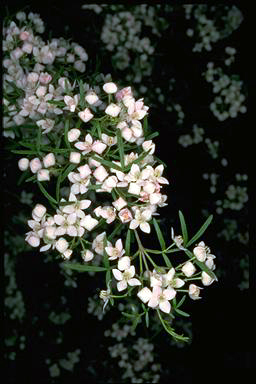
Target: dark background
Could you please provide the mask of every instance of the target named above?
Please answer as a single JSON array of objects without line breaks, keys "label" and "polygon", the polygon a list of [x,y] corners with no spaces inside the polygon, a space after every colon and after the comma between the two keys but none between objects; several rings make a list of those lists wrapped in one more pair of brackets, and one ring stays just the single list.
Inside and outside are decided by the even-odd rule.
[{"label": "dark background", "polygon": [[[210,287],[205,289],[202,300],[188,304],[187,310],[191,315],[193,327],[193,340],[191,345],[181,349],[170,349],[165,337],[160,337],[157,347],[163,360],[170,369],[170,373],[164,382],[169,382],[173,379],[182,382],[202,375],[202,370],[207,377],[226,369],[230,373],[252,368],[253,335],[252,310],[254,301],[247,291],[240,291],[238,287],[241,277],[241,271],[232,264],[232,258],[239,259],[240,255],[235,242],[225,243],[215,237],[222,218],[215,215],[213,223],[205,234],[204,239],[217,257],[217,267],[226,271],[224,277]],[[208,137],[219,140],[229,161],[228,173],[248,173],[248,156],[246,135],[241,134],[247,125],[247,115],[240,115],[235,119],[228,119],[221,127],[206,106],[210,96],[208,87],[198,87],[202,82],[201,73],[207,62],[214,61],[214,52],[195,54],[188,47],[188,40],[175,32],[185,20],[178,13],[171,23],[170,29],[163,36],[160,46],[165,58],[164,63],[159,61],[159,68],[152,79],[159,87],[163,87],[170,70],[181,86],[180,92],[186,116],[185,129],[198,121],[208,129]],[[23,293],[27,311],[26,315],[30,320],[35,312],[39,318],[38,324],[27,323],[24,333],[30,336],[21,358],[16,361],[6,363],[8,383],[16,383],[21,380],[27,383],[49,383],[49,377],[44,359],[47,354],[59,354],[52,342],[54,327],[48,320],[49,307],[58,307],[58,298],[62,293],[62,282],[58,272],[58,263],[45,264],[39,254],[32,252],[21,255],[17,263],[17,278],[18,284]],[[161,134],[156,140],[158,156],[168,164],[168,178],[171,182],[167,192],[169,205],[161,210],[161,216],[166,217],[178,228],[178,209],[182,210],[192,232],[201,225],[204,220],[201,213],[202,206],[208,208],[212,214],[207,186],[202,184],[202,174],[212,168],[213,161],[204,151],[196,151],[191,147],[184,149],[176,143],[182,131],[167,120],[164,109],[160,106],[160,110],[150,109],[149,123],[152,128],[156,126]],[[15,13],[28,4],[28,10],[39,14],[46,25],[46,32],[53,30],[53,37],[70,37],[86,48],[89,58],[87,65],[88,70],[93,70],[96,63],[97,49],[92,33],[89,37],[86,28],[89,22],[93,30],[97,30],[96,18],[93,13],[86,13],[79,8],[83,2],[59,3],[42,2],[40,5],[20,1],[8,3],[9,13]],[[89,295],[90,283],[78,277],[78,288],[70,290],[68,300],[72,318],[65,327],[65,335],[66,345],[85,344],[85,355],[89,345],[91,358],[97,368],[97,359],[107,359],[103,336],[103,324],[96,319],[87,315],[84,310],[85,295]],[[246,44],[247,8],[239,6],[244,16],[244,20],[239,29],[223,42],[223,47],[228,45],[237,47],[237,53],[233,71],[239,74],[244,82],[248,84],[247,57]],[[4,169],[8,176],[6,192],[5,217],[10,217],[17,209],[7,191],[16,190],[17,168],[16,162],[9,159]],[[85,372],[81,360],[76,367],[75,374],[67,374],[64,382],[85,383],[89,380],[93,383],[93,376]],[[110,73],[118,79],[111,65],[110,54],[100,58],[105,73]],[[46,331],[44,338],[39,337],[39,322],[44,323]],[[5,326],[8,330],[8,319]],[[166,235],[169,230],[166,225]]]}]

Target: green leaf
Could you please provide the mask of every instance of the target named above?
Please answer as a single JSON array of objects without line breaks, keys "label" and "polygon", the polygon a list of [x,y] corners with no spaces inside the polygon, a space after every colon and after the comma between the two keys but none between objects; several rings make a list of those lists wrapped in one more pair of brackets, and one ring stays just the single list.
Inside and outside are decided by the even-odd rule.
[{"label": "green leaf", "polygon": [[34,155],[38,153],[37,150],[11,150],[11,152],[15,154],[30,155],[31,153],[31,155],[33,154]]},{"label": "green leaf", "polygon": [[36,145],[37,152],[40,152],[41,142],[41,135],[42,137],[41,133],[41,129],[42,128],[38,127],[38,132],[37,136]]},{"label": "green leaf", "polygon": [[149,318],[148,309],[145,313],[145,318],[146,326],[148,329],[149,325]]},{"label": "green leaf", "polygon": [[119,231],[123,224],[124,223],[119,223],[115,228],[109,237],[108,238],[110,242]]},{"label": "green leaf", "polygon": [[176,308],[175,311],[177,313],[182,316],[186,317],[190,317],[190,314],[187,313],[183,311]]},{"label": "green leaf", "polygon": [[184,302],[186,298],[186,295],[184,295],[177,305],[176,308],[179,308]]},{"label": "green leaf", "polygon": [[146,140],[151,140],[156,137],[159,136],[159,132],[155,132],[146,137]]},{"label": "green leaf", "polygon": [[130,255],[130,251],[131,235],[131,231],[132,230],[128,229],[126,238],[125,247],[125,251],[126,255]]},{"label": "green leaf", "polygon": [[166,245],[160,228],[155,218],[153,218],[153,222],[157,235],[160,245],[162,250],[165,250],[166,249]]},{"label": "green leaf", "polygon": [[85,100],[84,85],[82,80],[81,79],[79,83],[80,95],[80,104],[82,109],[86,108],[85,107]]},{"label": "green leaf", "polygon": [[108,161],[100,157],[95,155],[93,155],[89,156],[102,164],[108,166],[106,167],[117,169],[115,170],[123,171],[121,167],[120,167],[114,163],[113,163],[110,161]]},{"label": "green leaf", "polygon": [[71,147],[70,143],[68,139],[68,134],[70,123],[69,119],[68,118],[65,120],[64,133],[64,137],[66,145],[70,150]]},{"label": "green leaf", "polygon": [[77,263],[65,263],[62,265],[66,268],[67,268],[81,272],[91,271],[94,272],[100,272],[105,271],[108,269],[106,268],[97,266],[93,266],[85,265]]},{"label": "green leaf", "polygon": [[117,142],[119,151],[121,166],[123,170],[125,166],[124,157],[124,147],[123,140],[121,134],[121,132],[118,128],[117,131]]},{"label": "green leaf", "polygon": [[106,275],[106,281],[105,279],[106,283],[106,286],[108,286],[108,284],[111,279],[111,271],[109,270],[107,270]]},{"label": "green leaf", "polygon": [[198,231],[193,237],[186,245],[188,247],[195,242],[198,238],[202,236],[202,235],[208,227],[210,224],[213,218],[213,215],[210,215],[202,226]]},{"label": "green leaf", "polygon": [[48,200],[55,204],[58,204],[57,200],[54,199],[46,190],[41,183],[42,182],[37,181],[37,183],[41,191]]},{"label": "green leaf", "polygon": [[[198,261],[200,260],[195,259],[194,261],[197,266],[202,270],[206,272],[209,276],[216,280],[217,280],[216,276],[205,264],[205,263]],[[194,254],[188,250],[185,251],[185,252],[189,257],[190,258],[194,258]]]},{"label": "green leaf", "polygon": [[108,255],[105,249],[107,246],[107,238],[105,234],[103,242],[104,247],[103,252],[104,252],[103,255],[103,263],[105,268],[108,269],[109,269],[109,264],[110,266]]},{"label": "green leaf", "polygon": [[167,255],[163,252],[162,255],[166,264],[167,267],[172,268],[172,265]]},{"label": "green leaf", "polygon": [[188,240],[188,235],[187,228],[184,217],[181,211],[179,209],[179,216],[181,225],[183,241],[185,247]]}]

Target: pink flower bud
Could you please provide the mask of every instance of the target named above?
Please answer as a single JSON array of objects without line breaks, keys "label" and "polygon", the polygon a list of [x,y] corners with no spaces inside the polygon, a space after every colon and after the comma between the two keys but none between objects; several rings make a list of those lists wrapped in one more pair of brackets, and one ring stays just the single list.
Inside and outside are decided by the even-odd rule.
[{"label": "pink flower bud", "polygon": [[49,181],[50,179],[50,175],[49,170],[44,169],[40,169],[37,173],[37,180],[40,181]]},{"label": "pink flower bud", "polygon": [[25,158],[23,158],[18,161],[18,166],[21,171],[24,171],[28,169],[29,165],[29,159]]},{"label": "pink flower bud", "polygon": [[70,162],[75,164],[79,164],[81,160],[81,153],[77,152],[71,152],[70,155],[69,160]]},{"label": "pink flower bud", "polygon": [[33,173],[37,173],[42,167],[42,166],[41,162],[39,158],[35,158],[31,160],[29,165],[32,172]]},{"label": "pink flower bud", "polygon": [[45,168],[47,168],[51,167],[55,165],[55,157],[53,153],[50,153],[46,155],[43,159],[43,163]]},{"label": "pink flower bud", "polygon": [[113,94],[113,93],[117,92],[117,87],[115,83],[111,82],[107,83],[106,82],[103,86],[103,90],[107,93],[109,94]]}]

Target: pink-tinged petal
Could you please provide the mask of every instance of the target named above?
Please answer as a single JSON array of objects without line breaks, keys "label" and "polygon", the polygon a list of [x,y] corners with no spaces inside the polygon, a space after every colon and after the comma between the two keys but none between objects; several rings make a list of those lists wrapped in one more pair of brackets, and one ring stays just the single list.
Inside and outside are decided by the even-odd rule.
[{"label": "pink-tinged petal", "polygon": [[39,249],[40,252],[44,252],[50,249],[51,248],[51,244],[48,244],[44,246]]},{"label": "pink-tinged petal", "polygon": [[81,226],[77,229],[78,232],[77,236],[82,237],[84,235],[85,231],[85,229]]},{"label": "pink-tinged petal", "polygon": [[162,175],[164,168],[163,164],[158,165],[155,169],[155,172],[158,173],[160,174],[158,175]]},{"label": "pink-tinged petal", "polygon": [[125,290],[127,287],[127,282],[124,280],[120,281],[117,283],[117,289],[119,292]]},{"label": "pink-tinged petal", "polygon": [[77,200],[76,196],[74,194],[70,193],[69,198],[69,202],[76,202]]},{"label": "pink-tinged petal", "polygon": [[88,188],[84,185],[80,185],[80,193],[83,194],[88,191]]},{"label": "pink-tinged petal", "polygon": [[63,224],[65,220],[64,216],[57,214],[55,215],[54,216],[54,220],[57,225],[61,225]]},{"label": "pink-tinged petal", "polygon": [[145,210],[142,212],[142,214],[143,218],[147,221],[151,219],[152,214],[151,210],[147,210],[149,209]]},{"label": "pink-tinged petal", "polygon": [[127,270],[130,275],[131,279],[135,274],[135,268],[133,264],[132,266],[130,266]]},{"label": "pink-tinged petal", "polygon": [[80,209],[85,210],[83,209],[87,209],[91,204],[91,200],[81,200],[80,203]]},{"label": "pink-tinged petal", "polygon": [[85,141],[90,144],[94,143],[93,142],[93,139],[91,135],[89,134],[88,133],[85,137]]},{"label": "pink-tinged petal", "polygon": [[139,222],[137,220],[133,219],[130,223],[129,228],[131,229],[135,229],[139,226]]},{"label": "pink-tinged petal", "polygon": [[77,217],[82,219],[85,218],[85,213],[81,210],[77,209],[79,210],[76,210],[76,213]]},{"label": "pink-tinged petal", "polygon": [[162,195],[159,193],[153,193],[149,195],[150,204],[153,205],[158,204],[161,200]]},{"label": "pink-tinged petal", "polygon": [[149,224],[145,222],[144,222],[140,224],[140,228],[143,232],[148,233],[150,233],[151,229]]},{"label": "pink-tinged petal", "polygon": [[70,214],[74,212],[75,210],[74,206],[72,205],[67,205],[63,207],[62,210],[64,213]]},{"label": "pink-tinged petal", "polygon": [[62,235],[66,234],[66,228],[62,227],[58,227],[55,231],[55,235],[58,236],[64,236]]},{"label": "pink-tinged petal", "polygon": [[90,216],[92,215],[88,215],[86,216],[80,221],[80,225],[87,229],[89,231],[90,231],[98,224],[98,220],[95,219]]},{"label": "pink-tinged petal", "polygon": [[76,237],[77,235],[77,230],[75,226],[72,225],[67,228],[67,233],[69,236]]},{"label": "pink-tinged petal", "polygon": [[120,253],[123,249],[122,239],[121,241],[121,239],[118,239],[115,244],[115,246],[119,251]]},{"label": "pink-tinged petal", "polygon": [[91,174],[91,170],[89,166],[87,165],[89,164],[85,164],[85,165],[78,167],[78,172],[79,170],[80,175],[83,179],[87,177]]},{"label": "pink-tinged petal", "polygon": [[[113,254],[114,247],[110,246],[111,247],[106,247],[105,249],[106,253],[110,256],[114,255]],[[115,258],[117,258],[116,256]]]},{"label": "pink-tinged petal", "polygon": [[78,142],[74,144],[75,147],[80,150],[83,151],[87,149],[87,145],[83,142]]},{"label": "pink-tinged petal", "polygon": [[82,254],[82,257],[85,262],[87,262],[91,261],[94,257],[93,251],[92,253],[90,250],[87,250],[86,252]]},{"label": "pink-tinged petal", "polygon": [[112,272],[115,278],[120,281],[123,280],[123,275],[121,271],[117,269],[113,269]]},{"label": "pink-tinged petal", "polygon": [[118,262],[118,269],[122,271],[127,270],[130,268],[130,262],[131,262],[129,257],[127,256],[123,256],[125,257],[121,257]]},{"label": "pink-tinged petal", "polygon": [[166,275],[167,280],[172,280],[175,274],[175,269],[173,268],[171,268]]},{"label": "pink-tinged petal", "polygon": [[141,285],[141,283],[138,279],[134,278],[132,278],[128,280],[128,284],[131,286],[137,286]]},{"label": "pink-tinged petal", "polygon": [[92,150],[97,153],[100,154],[102,154],[107,147],[107,145],[99,141],[95,141],[93,145],[92,146]]},{"label": "pink-tinged petal", "polygon": [[185,283],[182,279],[178,278],[176,278],[175,281],[175,288],[181,288]]},{"label": "pink-tinged petal", "polygon": [[172,300],[176,295],[176,291],[172,288],[168,288],[164,290],[163,291],[163,296],[164,296],[166,300]]},{"label": "pink-tinged petal", "polygon": [[170,313],[171,309],[171,303],[170,305],[169,301],[161,301],[159,304],[159,306],[160,310],[166,313]]},{"label": "pink-tinged petal", "polygon": [[79,194],[80,192],[80,188],[79,184],[73,184],[71,187],[71,192],[74,194]]},{"label": "pink-tinged petal", "polygon": [[158,177],[160,178],[157,178],[158,183],[163,184],[169,184],[169,182],[166,178],[162,177]]},{"label": "pink-tinged petal", "polygon": [[67,222],[71,225],[75,223],[77,218],[76,215],[76,213],[74,213],[70,214],[67,218]]},{"label": "pink-tinged petal", "polygon": [[137,295],[141,300],[141,301],[145,303],[149,301],[152,295],[152,291],[149,288],[145,287],[137,293]]},{"label": "pink-tinged petal", "polygon": [[148,306],[154,308],[156,308],[158,306],[159,302],[159,298],[153,294],[152,295],[148,303]]}]

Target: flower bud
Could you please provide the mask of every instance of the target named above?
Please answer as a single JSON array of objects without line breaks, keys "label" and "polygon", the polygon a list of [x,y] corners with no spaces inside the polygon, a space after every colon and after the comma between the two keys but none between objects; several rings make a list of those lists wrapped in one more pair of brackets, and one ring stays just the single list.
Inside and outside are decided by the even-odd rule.
[{"label": "flower bud", "polygon": [[189,277],[193,275],[196,270],[196,269],[192,262],[189,261],[185,263],[181,270],[182,270],[183,274],[187,277]]},{"label": "flower bud", "polygon": [[207,286],[211,285],[214,281],[215,279],[210,276],[204,271],[202,271],[202,276],[201,274],[202,280],[202,284],[206,286]]},{"label": "flower bud", "polygon": [[67,241],[63,238],[61,236],[60,240],[59,238],[55,245],[56,249],[61,253],[63,253],[68,249],[68,245],[69,245]]},{"label": "flower bud", "polygon": [[107,83],[106,82],[103,86],[103,90],[107,93],[109,94],[113,94],[113,93],[117,92],[117,87],[115,83],[111,82]]},{"label": "flower bud", "polygon": [[93,175],[97,180],[101,182],[108,176],[108,172],[106,170],[103,166],[99,166],[93,173]]},{"label": "flower bud", "polygon": [[71,249],[67,249],[63,254],[63,256],[65,260],[69,260],[73,252]]},{"label": "flower bud", "polygon": [[207,254],[205,244],[203,241],[201,241],[198,246],[193,249],[193,252],[195,256],[199,261],[204,262],[206,260]]},{"label": "flower bud", "polygon": [[85,250],[87,251],[82,251],[81,254],[82,257],[85,262],[91,261],[94,257],[93,251],[92,253],[90,250]]},{"label": "flower bud", "polygon": [[30,246],[34,247],[38,247],[40,243],[40,239],[35,233],[31,232],[27,235],[27,236],[25,240],[27,241]]},{"label": "flower bud", "polygon": [[18,162],[18,166],[21,171],[24,171],[28,169],[29,165],[29,159],[25,158],[21,158]]},{"label": "flower bud", "polygon": [[50,179],[50,175],[49,170],[44,169],[40,169],[37,173],[37,180],[40,181],[49,181]]},{"label": "flower bud", "polygon": [[68,140],[69,142],[73,142],[78,139],[81,133],[79,129],[74,128],[72,129],[68,132]]},{"label": "flower bud", "polygon": [[55,165],[55,157],[53,153],[50,153],[46,155],[43,159],[43,163],[45,168],[48,168]]},{"label": "flower bud", "polygon": [[190,284],[189,287],[189,295],[191,299],[196,300],[202,298],[198,295],[200,295],[200,289],[203,289],[199,287],[194,284]]},{"label": "flower bud", "polygon": [[38,219],[41,220],[45,214],[47,210],[46,207],[45,207],[41,204],[36,204],[36,206],[34,208],[32,212],[32,216],[34,219],[34,220],[38,221]]},{"label": "flower bud", "polygon": [[99,98],[95,92],[90,92],[85,96],[85,100],[91,105],[95,104],[99,99]]},{"label": "flower bud", "polygon": [[32,172],[33,173],[37,173],[42,167],[42,166],[41,162],[39,158],[35,158],[31,160],[29,165]]},{"label": "flower bud", "polygon": [[113,103],[112,103],[105,109],[105,113],[113,117],[117,117],[120,112],[121,108],[117,105]]},{"label": "flower bud", "polygon": [[81,120],[84,120],[82,121],[87,122],[92,119],[94,115],[91,112],[89,108],[86,108],[85,110],[78,113],[79,116]]},{"label": "flower bud", "polygon": [[79,164],[81,160],[81,153],[77,152],[71,152],[70,155],[69,160],[70,162],[75,164]]}]

